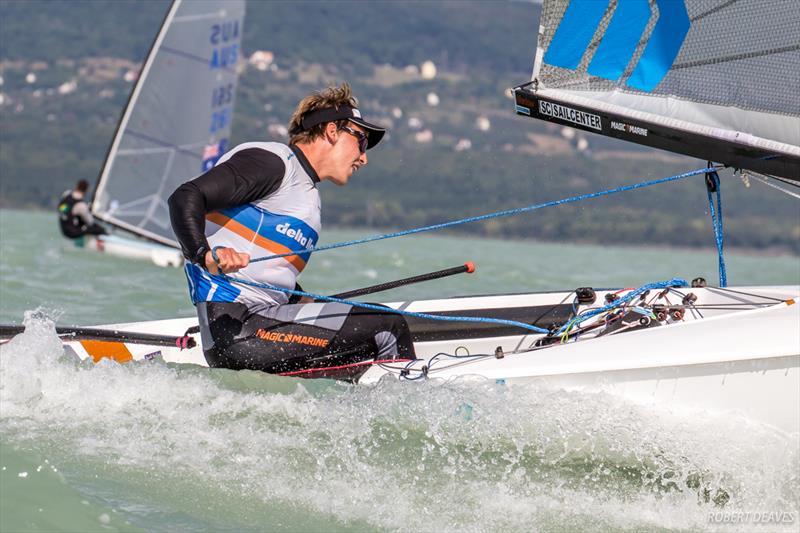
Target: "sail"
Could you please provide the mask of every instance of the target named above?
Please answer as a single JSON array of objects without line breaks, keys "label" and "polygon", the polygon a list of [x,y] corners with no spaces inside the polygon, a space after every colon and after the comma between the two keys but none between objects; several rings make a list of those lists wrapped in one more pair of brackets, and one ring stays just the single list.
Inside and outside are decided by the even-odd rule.
[{"label": "sail", "polygon": [[515,89],[517,113],[621,139],[722,163],[730,166],[800,180],[800,10],[795,0],[545,0],[542,7],[537,50],[531,83]]},{"label": "sail", "polygon": [[228,148],[237,81],[237,61],[240,55],[245,7],[244,0],[174,0],[147,58],[120,122],[99,178],[92,203],[92,212],[100,219],[151,240],[178,247],[171,228],[166,200],[179,185],[212,167]]}]

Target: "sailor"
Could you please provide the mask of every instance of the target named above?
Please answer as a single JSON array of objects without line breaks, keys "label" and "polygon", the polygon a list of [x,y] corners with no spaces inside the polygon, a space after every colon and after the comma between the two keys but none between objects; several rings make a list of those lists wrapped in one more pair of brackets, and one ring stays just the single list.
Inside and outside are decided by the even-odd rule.
[{"label": "sailor", "polygon": [[[302,376],[322,375],[354,378],[368,368],[367,362],[414,360],[415,354],[408,326],[403,316],[336,303],[313,302],[309,297],[289,297],[287,293],[235,282],[241,280],[302,291],[296,280],[309,261],[311,249],[318,243],[321,229],[319,183],[326,180],[341,187],[368,162],[367,151],[379,143],[386,130],[364,120],[348,83],[308,95],[300,101],[289,122],[289,145],[276,142],[248,142],[231,149],[205,174],[180,186],[169,198],[170,219],[187,261],[185,267],[191,298],[197,309],[204,352],[209,366],[294,374]],[[251,263],[250,259],[289,252],[299,252],[295,255]]]},{"label": "sailor", "polygon": [[88,205],[84,199],[89,183],[85,180],[79,180],[74,189],[65,191],[60,198],[58,207],[60,230],[65,237],[72,239],[77,239],[85,235],[104,235],[108,232],[102,226],[95,222]]}]

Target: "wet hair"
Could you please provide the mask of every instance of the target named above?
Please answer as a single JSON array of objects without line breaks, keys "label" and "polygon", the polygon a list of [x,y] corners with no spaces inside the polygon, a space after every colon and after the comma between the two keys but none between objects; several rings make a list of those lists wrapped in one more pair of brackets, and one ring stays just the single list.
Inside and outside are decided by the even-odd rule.
[{"label": "wet hair", "polygon": [[83,180],[78,181],[75,188],[76,191],[85,192],[88,190],[89,184],[86,180],[82,179]]},{"label": "wet hair", "polygon": [[[349,83],[345,82],[337,87],[331,86],[322,91],[315,92],[302,99],[298,104],[289,122],[288,128],[290,132],[297,131],[298,133],[291,134],[289,141],[292,144],[309,142],[324,135],[326,123],[316,125],[302,132],[302,118],[310,112],[331,107],[338,109],[341,105],[357,108],[357,100],[353,95]],[[336,121],[337,127],[346,125],[347,119]]]}]

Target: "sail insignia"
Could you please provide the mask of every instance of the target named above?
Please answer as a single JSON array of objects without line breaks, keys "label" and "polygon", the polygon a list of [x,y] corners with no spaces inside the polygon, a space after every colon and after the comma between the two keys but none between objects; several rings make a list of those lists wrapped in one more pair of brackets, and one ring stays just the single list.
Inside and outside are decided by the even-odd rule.
[{"label": "sail insignia", "polygon": [[800,12],[792,0],[775,0],[767,3],[757,0],[545,0],[542,7],[538,45],[531,83],[516,89],[516,113],[704,159],[710,159],[735,167],[800,181],[800,91]]}]

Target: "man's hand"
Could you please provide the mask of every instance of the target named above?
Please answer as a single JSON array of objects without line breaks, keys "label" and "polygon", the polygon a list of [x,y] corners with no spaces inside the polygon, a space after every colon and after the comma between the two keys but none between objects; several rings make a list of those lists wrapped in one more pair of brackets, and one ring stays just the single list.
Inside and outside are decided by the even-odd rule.
[{"label": "man's hand", "polygon": [[250,255],[245,253],[238,252],[231,248],[220,247],[216,249],[216,254],[219,262],[215,261],[212,251],[208,251],[205,255],[205,265],[207,270],[212,274],[216,275],[221,272],[226,274],[235,272],[247,266],[250,261]]}]

